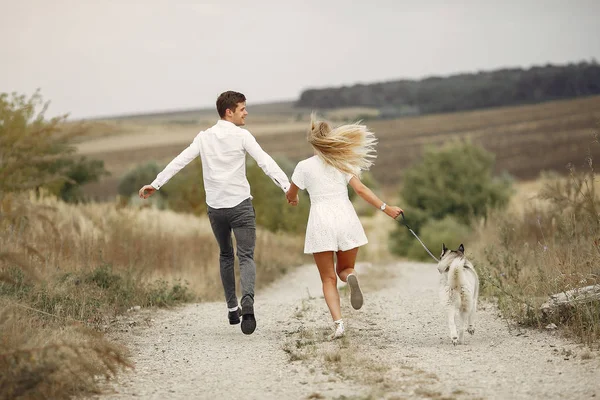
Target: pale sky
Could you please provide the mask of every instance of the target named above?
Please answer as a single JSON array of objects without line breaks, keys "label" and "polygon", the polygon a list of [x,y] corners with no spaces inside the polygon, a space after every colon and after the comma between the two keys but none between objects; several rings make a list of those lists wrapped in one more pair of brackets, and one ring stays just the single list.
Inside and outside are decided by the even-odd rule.
[{"label": "pale sky", "polygon": [[238,90],[246,95],[250,112],[252,103],[297,99],[303,89],[364,83],[511,67],[528,67],[542,64],[600,60],[600,0],[442,1],[369,0],[306,0],[302,1],[248,0],[195,1],[165,0],[0,0],[0,92],[32,93],[39,87],[44,98],[51,101],[51,113],[67,113],[76,118],[181,109],[212,107],[218,94],[226,90]]}]

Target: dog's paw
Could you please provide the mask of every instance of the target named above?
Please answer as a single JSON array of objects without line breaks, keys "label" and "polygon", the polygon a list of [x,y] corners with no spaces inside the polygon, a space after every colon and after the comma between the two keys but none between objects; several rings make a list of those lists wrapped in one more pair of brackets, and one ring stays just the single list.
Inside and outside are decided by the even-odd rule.
[{"label": "dog's paw", "polygon": [[472,335],[475,333],[475,330],[473,326],[472,325],[467,328],[467,332]]},{"label": "dog's paw", "polygon": [[459,342],[458,337],[452,337],[452,342],[455,347]]}]

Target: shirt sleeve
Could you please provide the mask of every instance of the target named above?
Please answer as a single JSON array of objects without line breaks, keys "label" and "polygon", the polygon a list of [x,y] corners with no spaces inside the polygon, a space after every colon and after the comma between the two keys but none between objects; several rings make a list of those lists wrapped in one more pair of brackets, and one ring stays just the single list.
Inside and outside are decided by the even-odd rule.
[{"label": "shirt sleeve", "polygon": [[289,189],[290,185],[288,177],[278,165],[260,146],[250,132],[244,130],[244,138],[243,145],[248,154],[255,160],[264,173],[272,179],[275,184],[285,192]]},{"label": "shirt sleeve", "polygon": [[354,174],[344,173],[345,178],[347,185],[351,179],[355,176]]},{"label": "shirt sleeve", "polygon": [[159,190],[165,184],[178,172],[197,157],[198,157],[200,153],[199,140],[201,132],[195,138],[191,144],[176,157],[158,174],[156,178],[151,184],[155,189]]},{"label": "shirt sleeve", "polygon": [[304,180],[304,174],[303,170],[302,165],[300,162],[296,167],[293,173],[292,177],[292,181],[298,188],[303,190],[307,188],[306,187]]}]

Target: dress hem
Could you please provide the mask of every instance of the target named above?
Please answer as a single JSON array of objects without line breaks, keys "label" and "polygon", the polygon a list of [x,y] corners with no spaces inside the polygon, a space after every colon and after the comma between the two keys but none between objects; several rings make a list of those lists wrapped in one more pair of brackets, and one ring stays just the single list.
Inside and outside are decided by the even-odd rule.
[{"label": "dress hem", "polygon": [[355,245],[351,247],[343,249],[339,248],[335,249],[328,248],[321,250],[314,250],[310,251],[304,250],[304,254],[312,254],[322,252],[331,251],[335,252],[340,251],[346,251],[350,250],[354,248],[360,247],[365,245],[368,244],[368,240],[363,243]]}]

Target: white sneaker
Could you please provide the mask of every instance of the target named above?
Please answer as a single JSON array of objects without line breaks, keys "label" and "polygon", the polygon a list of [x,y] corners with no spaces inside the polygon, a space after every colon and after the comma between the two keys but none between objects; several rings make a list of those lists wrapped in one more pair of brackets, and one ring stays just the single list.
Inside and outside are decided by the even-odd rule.
[{"label": "white sneaker", "polygon": [[352,307],[357,310],[361,308],[363,304],[363,296],[357,278],[354,274],[347,275],[347,283],[350,289],[350,299]]},{"label": "white sneaker", "polygon": [[344,336],[345,332],[344,324],[343,320],[338,320],[340,321],[334,321],[336,328],[336,329],[332,337],[334,339],[339,338]]}]

